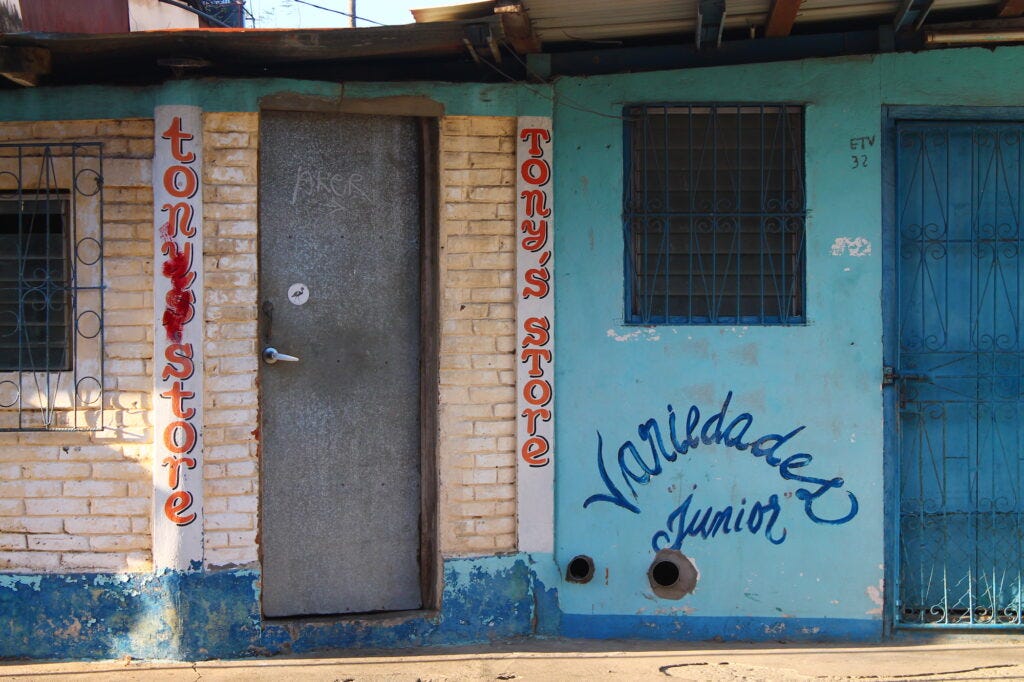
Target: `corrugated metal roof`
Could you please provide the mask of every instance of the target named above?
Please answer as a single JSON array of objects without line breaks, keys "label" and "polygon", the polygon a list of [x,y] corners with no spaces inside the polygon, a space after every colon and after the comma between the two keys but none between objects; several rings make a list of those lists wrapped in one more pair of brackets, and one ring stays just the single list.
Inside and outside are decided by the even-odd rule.
[{"label": "corrugated metal roof", "polygon": [[[543,43],[561,43],[575,41],[619,40],[677,33],[693,33],[696,26],[698,0],[521,0],[529,15],[535,32]],[[900,0],[804,0],[796,18],[797,25],[806,24],[894,18],[900,6]],[[772,0],[728,0],[725,21],[726,30],[760,28],[766,23]],[[412,11],[418,22],[446,21],[484,16],[493,6],[493,2],[475,2],[462,5]],[[1000,0],[935,0],[932,13],[953,9],[978,8],[978,18],[993,18]],[[982,8],[992,8],[990,13]]]},{"label": "corrugated metal roof", "polygon": [[[560,0],[523,0],[536,32],[543,42],[634,38],[675,33],[692,33],[696,26],[698,0],[577,0],[571,3]],[[804,0],[797,16],[796,25],[822,22],[894,17],[899,8],[900,0],[861,1],[839,0]],[[725,29],[759,28],[765,24],[772,0],[730,0],[727,5]],[[936,0],[932,12],[960,8],[997,6],[1000,0]]]},{"label": "corrugated metal roof", "polygon": [[[165,31],[119,35],[82,35],[15,33],[0,34],[0,47],[14,51],[36,66],[33,80],[0,77],[0,88],[33,82],[45,85],[80,83],[153,83],[172,77],[279,77],[345,81],[432,80],[491,82],[535,78],[522,59],[500,60],[499,46],[532,53],[535,40],[514,17],[495,12],[495,0],[484,0],[466,5],[416,12],[417,25],[317,30],[231,30]],[[732,31],[717,49],[701,49],[693,39],[698,0],[523,0],[535,30],[548,46],[550,76],[696,67],[925,49],[924,32],[910,30],[893,33],[877,29],[892,24],[901,0],[804,0],[791,36],[761,41],[771,0],[728,0],[726,26]],[[994,20],[1000,0],[935,0],[926,28],[946,31],[1024,29],[1024,16]],[[755,39],[744,40],[743,28],[757,29]],[[515,45],[530,40],[525,50]]]}]

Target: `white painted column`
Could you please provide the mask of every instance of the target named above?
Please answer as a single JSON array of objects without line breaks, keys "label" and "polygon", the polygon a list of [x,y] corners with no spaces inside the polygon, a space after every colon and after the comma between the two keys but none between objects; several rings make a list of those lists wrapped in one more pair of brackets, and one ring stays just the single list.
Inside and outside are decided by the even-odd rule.
[{"label": "white painted column", "polygon": [[203,392],[203,274],[202,109],[191,106],[158,106],[155,110],[155,147],[153,163],[154,215],[154,304],[153,487],[153,507],[152,524],[154,569],[201,569],[203,558],[203,474],[202,470]]},{"label": "white painted column", "polygon": [[525,552],[549,553],[553,551],[554,537],[554,281],[554,236],[552,142],[552,126],[550,117],[519,117],[517,129],[517,259],[516,291],[517,311],[517,487],[518,549]]}]

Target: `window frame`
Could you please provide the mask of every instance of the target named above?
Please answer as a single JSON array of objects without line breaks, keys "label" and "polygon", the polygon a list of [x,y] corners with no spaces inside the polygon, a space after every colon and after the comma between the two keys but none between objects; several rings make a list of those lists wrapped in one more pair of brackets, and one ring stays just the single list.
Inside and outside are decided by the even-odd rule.
[{"label": "window frame", "polygon": [[[622,202],[624,307],[623,318],[624,325],[653,326],[801,326],[808,324],[807,267],[806,247],[808,210],[807,203],[806,159],[807,104],[800,102],[777,101],[769,102],[657,102],[629,102],[623,105],[623,181]],[[794,219],[799,221],[799,230],[792,232],[797,238],[792,255],[782,251],[781,258],[795,260],[790,277],[785,283],[793,282],[794,295],[786,297],[789,308],[797,304],[793,315],[765,314],[743,315],[741,309],[732,315],[670,315],[668,309],[661,315],[645,315],[637,303],[636,290],[639,274],[634,265],[634,221],[646,214],[633,208],[633,200],[645,193],[634,188],[635,156],[642,147],[634,147],[635,127],[640,118],[660,109],[663,117],[679,112],[691,117],[694,113],[729,113],[742,114],[751,109],[760,111],[762,132],[764,128],[764,116],[771,109],[776,115],[788,109],[799,115],[799,163],[789,167],[783,166],[783,171],[797,174],[800,204],[794,211],[760,211],[762,218]],[[672,212],[665,210],[665,216],[694,218],[698,214],[684,211]],[[768,273],[758,272],[760,297],[765,298],[764,283]],[[756,251],[739,252],[759,255],[763,258],[766,252],[763,245]],[[759,169],[763,177],[766,166],[763,159]],[[695,296],[693,289],[687,289],[686,297]],[[736,300],[743,291],[737,287]],[[694,234],[692,228],[682,234]],[[666,285],[666,299],[671,293]],[[717,139],[711,149],[717,150]],[[710,209],[709,215],[719,213]],[[769,147],[762,144],[761,151]],[[781,233],[785,239],[785,228]]]},{"label": "window frame", "polygon": [[[21,326],[27,324],[23,310],[28,305],[23,303],[16,322],[18,341],[14,349],[15,361],[8,366],[0,348],[0,373],[13,372],[71,372],[74,355],[74,333],[72,320],[74,288],[73,261],[70,244],[72,223],[70,193],[66,190],[58,189],[53,191],[16,193],[0,191],[0,216],[9,215],[60,216],[60,258],[62,275],[59,280],[59,288],[62,292],[62,320],[59,325],[63,332],[58,339],[51,339],[50,333],[46,334],[46,346],[42,349],[45,359],[41,362],[23,363]],[[16,256],[10,259],[23,269],[26,261],[57,260],[46,251],[42,256],[25,253],[23,258]],[[52,282],[48,277],[42,280],[23,275],[18,277],[18,297],[24,296],[25,291],[23,287],[28,282]],[[57,210],[35,211],[28,212],[23,209],[26,203],[56,205]],[[52,348],[63,348],[63,363],[51,364],[49,360]],[[6,212],[6,204],[20,204],[22,208]],[[21,249],[26,244],[18,244]]]}]

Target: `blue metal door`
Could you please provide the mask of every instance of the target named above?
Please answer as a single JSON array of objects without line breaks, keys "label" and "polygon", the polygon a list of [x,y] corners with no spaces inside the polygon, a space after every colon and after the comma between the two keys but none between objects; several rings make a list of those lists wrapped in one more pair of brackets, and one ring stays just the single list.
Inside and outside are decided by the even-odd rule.
[{"label": "blue metal door", "polygon": [[1022,136],[1024,123],[898,122],[896,150],[896,271],[898,322],[895,366],[886,370],[886,382],[893,385],[898,419],[898,527],[899,567],[895,621],[899,626],[1016,627],[1021,626],[1023,496],[1022,492],[1021,383],[1022,366],[1021,301],[1024,294],[1021,263]]}]

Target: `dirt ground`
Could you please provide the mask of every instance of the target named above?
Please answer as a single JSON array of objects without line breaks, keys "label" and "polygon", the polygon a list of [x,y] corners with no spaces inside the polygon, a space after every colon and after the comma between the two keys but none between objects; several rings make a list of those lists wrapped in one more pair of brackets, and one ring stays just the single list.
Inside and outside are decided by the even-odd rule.
[{"label": "dirt ground", "polygon": [[1024,680],[1024,636],[947,636],[938,641],[889,642],[881,645],[733,644],[615,641],[550,640],[455,648],[388,651],[332,651],[309,655],[183,663],[119,660],[82,663],[38,663],[17,661],[0,663],[0,680],[116,681],[127,682],[251,680],[256,681],[324,680],[330,682],[394,681],[425,682],[476,680],[695,680],[715,682],[741,680],[901,680],[928,682],[943,680]]}]

